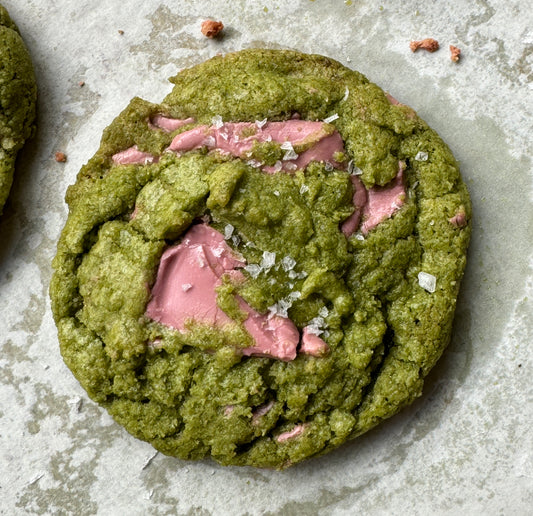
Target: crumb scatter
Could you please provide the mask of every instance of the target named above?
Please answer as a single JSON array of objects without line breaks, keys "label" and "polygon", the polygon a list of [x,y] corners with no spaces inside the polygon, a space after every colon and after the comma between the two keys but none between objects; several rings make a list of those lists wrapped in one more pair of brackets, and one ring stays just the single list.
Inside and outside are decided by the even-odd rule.
[{"label": "crumb scatter", "polygon": [[436,51],[439,49],[439,45],[438,41],[432,38],[424,38],[426,39],[415,41],[410,41],[410,48],[413,53],[419,49],[426,50],[431,53]]}]

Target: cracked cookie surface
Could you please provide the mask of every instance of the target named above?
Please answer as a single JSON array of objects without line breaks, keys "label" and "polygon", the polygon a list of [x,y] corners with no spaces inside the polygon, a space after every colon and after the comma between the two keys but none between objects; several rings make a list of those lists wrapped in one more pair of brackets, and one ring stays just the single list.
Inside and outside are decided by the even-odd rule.
[{"label": "cracked cookie surface", "polygon": [[437,361],[448,342],[470,234],[470,201],[456,162],[445,143],[408,107],[398,103],[361,75],[328,58],[289,51],[249,50],[214,58],[172,77],[175,89],[158,105],[135,98],[105,131],[99,149],[67,192],[69,215],[58,245],[50,291],[63,358],[88,393],[133,434],[165,453],[189,460],[210,456],[222,464],[283,468],[331,449],[377,425],[420,395],[424,378]]}]

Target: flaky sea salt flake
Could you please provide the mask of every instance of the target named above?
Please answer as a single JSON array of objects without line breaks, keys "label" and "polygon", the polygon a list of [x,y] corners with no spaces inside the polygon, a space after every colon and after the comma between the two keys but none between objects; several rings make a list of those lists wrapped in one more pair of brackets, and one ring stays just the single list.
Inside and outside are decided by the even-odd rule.
[{"label": "flaky sea salt flake", "polygon": [[347,100],[349,96],[349,89],[346,85],[345,92],[343,99],[341,101],[343,102]]},{"label": "flaky sea salt flake", "polygon": [[264,269],[269,269],[275,265],[276,256],[276,252],[272,252],[264,251],[261,263],[261,267]]},{"label": "flaky sea salt flake", "polygon": [[320,317],[324,318],[328,316],[329,315],[329,311],[328,308],[324,306],[325,307],[320,308],[320,309],[318,313]]},{"label": "flaky sea salt flake", "polygon": [[287,272],[293,269],[297,263],[295,259],[290,256],[286,255],[281,261],[281,263],[283,270]]},{"label": "flaky sea salt flake", "polygon": [[217,128],[217,129],[222,127],[224,124],[222,117],[220,115],[216,115],[212,117],[211,122],[213,126]]},{"label": "flaky sea salt flake", "polygon": [[283,150],[286,151],[282,159],[285,161],[290,160],[294,160],[298,158],[298,154],[295,152],[291,142],[287,141],[282,143],[280,147],[282,151]]},{"label": "flaky sea salt flake", "polygon": [[225,240],[226,240],[230,239],[233,234],[234,229],[235,229],[233,225],[227,223],[224,229],[224,236]]},{"label": "flaky sea salt flake", "polygon": [[332,115],[324,119],[323,118],[323,122],[328,123],[330,123],[338,119],[339,119],[339,115],[336,113]]},{"label": "flaky sea salt flake", "polygon": [[431,293],[435,292],[436,288],[436,277],[431,274],[421,271],[418,275],[418,282],[420,286],[427,291]]},{"label": "flaky sea salt flake", "polygon": [[417,161],[427,161],[428,159],[428,154],[427,152],[419,151],[416,155],[414,159]]},{"label": "flaky sea salt flake", "polygon": [[362,175],[362,170],[354,164],[353,160],[350,160],[348,164],[348,173],[352,175]]},{"label": "flaky sea salt flake", "polygon": [[262,267],[260,265],[256,264],[249,264],[244,267],[244,269],[253,279],[257,278],[262,271]]}]

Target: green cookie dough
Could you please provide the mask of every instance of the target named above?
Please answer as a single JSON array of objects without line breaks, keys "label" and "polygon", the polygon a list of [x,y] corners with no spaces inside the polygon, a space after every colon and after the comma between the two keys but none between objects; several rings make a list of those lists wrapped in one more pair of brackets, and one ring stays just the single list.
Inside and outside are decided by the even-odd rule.
[{"label": "green cookie dough", "polygon": [[0,216],[12,184],[16,157],[18,152],[34,131],[34,127],[36,96],[36,84],[31,59],[16,26],[9,16],[5,8],[0,5],[0,102],[1,106],[0,115]]},{"label": "green cookie dough", "polygon": [[[470,200],[456,161],[445,143],[408,107],[397,103],[363,76],[328,58],[289,51],[247,50],[214,58],[173,76],[174,89],[159,106],[136,97],[105,131],[98,151],[79,173],[76,183],[67,190],[69,215],[59,241],[50,291],[63,359],[88,393],[134,436],[147,441],[163,453],[185,459],[213,458],[221,464],[284,468],[315,455],[322,454],[369,430],[420,396],[424,379],[448,343],[470,235]],[[286,121],[296,116],[304,120],[328,120],[342,137],[346,156],[337,157],[351,162],[368,190],[393,181],[402,162],[406,196],[402,207],[370,231],[346,237],[339,227],[354,211],[351,171],[315,161],[297,172],[265,173],[251,162],[202,148],[178,154],[164,151],[176,135],[202,124],[209,126],[217,121]],[[245,272],[244,282],[223,281],[216,303],[236,322],[221,329],[193,323],[185,333],[150,319],[146,314],[162,253],[201,218],[223,234],[231,227],[228,244],[250,264],[260,264],[266,253],[275,253],[274,264],[255,273]],[[300,353],[292,360],[242,355],[242,348],[250,345],[250,337],[242,328],[243,315],[235,301],[237,294],[260,313],[291,297],[288,315],[300,331],[311,320],[319,320],[329,351],[319,356]],[[111,157],[135,145],[137,150],[159,158],[139,164],[116,164]],[[254,147],[253,158],[271,164],[280,158],[279,146],[265,144]],[[195,119],[169,133],[149,123],[160,114],[175,119]],[[437,281],[434,287],[421,287],[420,272]],[[294,260],[287,268],[281,258],[288,256]]]}]

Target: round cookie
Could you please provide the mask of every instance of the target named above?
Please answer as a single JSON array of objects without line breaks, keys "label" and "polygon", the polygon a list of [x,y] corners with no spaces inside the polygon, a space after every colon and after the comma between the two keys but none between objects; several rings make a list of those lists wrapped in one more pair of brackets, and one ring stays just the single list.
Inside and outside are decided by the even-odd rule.
[{"label": "round cookie", "polygon": [[332,449],[371,428],[420,396],[424,379],[448,343],[470,234],[470,201],[456,161],[443,141],[409,107],[402,105],[359,74],[326,57],[289,51],[247,50],[208,60],[173,77],[174,89],[159,106],[136,97],[105,131],[98,152],[82,169],[65,197],[71,209],[59,242],[50,292],[63,358],[93,400],[105,407],[127,430],[164,453],[187,459],[213,458],[223,464],[283,468]]},{"label": "round cookie", "polygon": [[0,101],[1,105],[0,116],[0,216],[10,190],[14,173],[16,156],[26,140],[31,136],[34,130],[36,95],[36,84],[32,64],[27,50],[16,26],[9,16],[5,8],[0,5],[0,54],[1,58],[0,75]]}]

